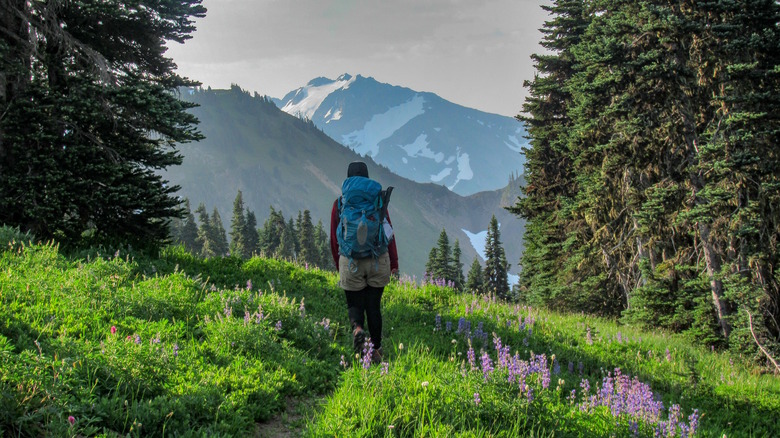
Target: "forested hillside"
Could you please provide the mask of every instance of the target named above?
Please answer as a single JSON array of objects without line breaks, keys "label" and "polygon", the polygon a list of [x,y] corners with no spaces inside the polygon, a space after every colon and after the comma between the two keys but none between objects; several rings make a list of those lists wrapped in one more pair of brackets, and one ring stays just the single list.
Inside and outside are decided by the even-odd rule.
[{"label": "forested hillside", "polygon": [[526,196],[512,210],[529,220],[522,266],[523,301],[559,309],[620,317],[625,321],[684,332],[704,343],[749,352],[773,368],[780,349],[780,279],[778,272],[780,225],[780,31],[780,6],[776,1],[709,2],[564,1],[550,5],[551,19],[545,24],[543,45],[550,52],[534,57],[539,76],[528,84],[532,95],[523,106],[533,145],[527,152]]}]

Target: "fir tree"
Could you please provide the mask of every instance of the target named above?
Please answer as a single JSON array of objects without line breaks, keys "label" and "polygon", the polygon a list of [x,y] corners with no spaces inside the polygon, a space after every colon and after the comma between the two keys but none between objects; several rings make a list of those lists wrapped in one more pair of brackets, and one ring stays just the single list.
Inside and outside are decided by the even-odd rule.
[{"label": "fir tree", "polygon": [[214,233],[212,229],[211,219],[207,211],[204,203],[200,203],[195,213],[198,215],[200,226],[198,230],[197,244],[200,249],[200,255],[203,257],[213,257],[217,255],[215,248],[217,245],[213,240]]},{"label": "fir tree", "polygon": [[242,192],[238,190],[233,206],[233,214],[231,222],[230,235],[230,244],[229,246],[231,254],[238,257],[245,257],[247,251],[246,238],[246,219],[244,211],[244,205],[242,196]]},{"label": "fir tree", "polygon": [[216,256],[224,256],[228,253],[229,249],[226,232],[220,215],[216,206],[213,210],[210,222],[211,224],[210,230],[212,234],[210,238],[214,245],[213,250]]},{"label": "fir tree", "polygon": [[479,294],[483,293],[484,283],[484,279],[482,269],[477,256],[472,263],[468,273],[467,280],[465,284],[465,291]]},{"label": "fir tree", "polygon": [[243,234],[245,239],[245,258],[250,258],[259,252],[259,235],[257,227],[257,220],[254,212],[247,209],[246,214],[245,230]]},{"label": "fir tree", "polygon": [[465,280],[463,272],[463,264],[461,261],[461,255],[462,255],[460,247],[459,241],[460,240],[456,239],[453,245],[452,257],[451,264],[451,272],[450,277],[453,281],[457,290],[463,290],[465,284]]},{"label": "fir tree", "polygon": [[201,248],[198,242],[198,229],[194,214],[192,213],[189,199],[185,199],[184,217],[182,227],[179,236],[179,242],[184,245],[185,248],[193,254],[200,254]]},{"label": "fir tree", "polygon": [[426,264],[425,269],[425,276],[432,280],[436,280],[435,273],[437,269],[438,249],[434,246],[430,251]]},{"label": "fir tree", "polygon": [[285,226],[282,230],[280,238],[280,243],[275,255],[278,258],[289,260],[296,260],[296,233],[294,223],[292,218],[290,218]]},{"label": "fir tree", "polygon": [[306,209],[303,213],[298,232],[298,238],[300,250],[298,261],[301,264],[308,264],[316,267],[319,263],[319,253],[315,242],[314,229],[311,218],[310,210]]},{"label": "fir tree", "polygon": [[505,254],[500,239],[500,233],[496,217],[493,214],[487,231],[485,253],[486,257],[485,268],[483,272],[484,288],[487,292],[493,293],[500,299],[506,300],[509,298],[508,271],[509,266],[506,262]]},{"label": "fir tree", "polygon": [[441,279],[450,282],[455,281],[452,275],[451,262],[451,250],[448,236],[445,229],[441,230],[437,243],[437,251],[436,251],[431,273],[434,279]]},{"label": "fir tree", "polygon": [[176,98],[177,89],[198,84],[176,75],[174,62],[165,56],[168,41],[184,42],[195,29],[193,19],[206,15],[200,0],[146,2],[141,10],[121,2],[47,1],[0,1],[0,151],[0,222],[34,233],[39,238],[79,243],[87,236],[97,242],[129,242],[141,246],[164,242],[168,236],[168,220],[182,214],[180,201],[175,196],[178,187],[165,181],[157,171],[181,163],[182,157],[174,145],[203,138],[194,128],[197,119],[186,110],[193,106]]}]

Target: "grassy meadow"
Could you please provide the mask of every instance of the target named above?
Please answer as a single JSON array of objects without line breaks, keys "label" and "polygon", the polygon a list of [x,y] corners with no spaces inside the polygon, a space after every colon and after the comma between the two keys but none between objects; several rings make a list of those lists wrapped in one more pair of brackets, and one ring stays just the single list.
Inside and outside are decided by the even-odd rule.
[{"label": "grassy meadow", "polygon": [[634,436],[769,437],[780,435],[780,379],[757,368],[751,360],[697,347],[676,335],[646,331],[583,315],[562,315],[534,308],[497,302],[489,296],[460,295],[448,288],[403,278],[387,286],[384,297],[385,363],[370,366],[352,353],[344,298],[334,274],[271,259],[197,258],[179,248],[165,248],[156,259],[121,251],[89,251],[65,256],[55,244],[2,243],[0,250],[0,437],[69,436],[280,436],[449,437],[553,436],[611,437]]}]

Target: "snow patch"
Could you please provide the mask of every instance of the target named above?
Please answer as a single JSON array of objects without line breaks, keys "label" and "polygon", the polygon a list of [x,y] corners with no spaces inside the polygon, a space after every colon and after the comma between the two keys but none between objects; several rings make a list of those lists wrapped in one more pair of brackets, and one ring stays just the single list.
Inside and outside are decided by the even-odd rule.
[{"label": "snow patch", "polygon": [[457,153],[458,167],[458,173],[456,176],[456,181],[450,186],[448,186],[449,190],[454,191],[454,188],[460,181],[473,179],[474,175],[473,171],[470,167],[469,155],[466,153],[460,154],[460,150],[459,148]]},{"label": "snow patch", "polygon": [[391,108],[384,113],[375,115],[365,124],[361,130],[357,130],[342,136],[342,143],[346,145],[359,154],[375,157],[379,150],[379,143],[388,138],[396,131],[416,117],[424,113],[424,109],[423,105],[425,101],[422,95],[417,94],[405,103]]},{"label": "snow patch", "polygon": [[295,99],[288,101],[281,110],[295,116],[311,119],[316,111],[328,95],[341,88],[347,89],[351,83],[356,79],[352,77],[347,78],[341,76],[340,79],[320,86],[307,86],[300,89],[296,93],[296,98],[301,94],[302,98],[294,104]]},{"label": "snow patch", "polygon": [[436,153],[428,147],[427,134],[420,134],[413,143],[406,145],[399,145],[406,153],[408,157],[414,158],[419,157],[433,159],[438,163],[443,160],[444,154],[442,153]]},{"label": "snow patch", "polygon": [[448,167],[447,167],[435,175],[431,175],[430,178],[432,182],[437,183],[439,182],[448,176],[449,176],[452,171],[452,168]]},{"label": "snow patch", "polygon": [[504,141],[504,145],[505,144],[512,150],[516,152],[521,152],[523,146],[520,142],[516,136],[509,136],[506,138],[510,141]]},{"label": "snow patch", "polygon": [[465,233],[469,240],[472,246],[483,261],[487,260],[486,259],[485,250],[486,243],[487,229],[476,233],[472,233],[465,229],[460,229]]},{"label": "snow patch", "polygon": [[331,116],[331,111],[334,109],[330,109],[323,119],[325,119],[325,123],[330,123],[331,121],[335,121],[341,119],[342,115],[342,111],[341,109],[337,109]]}]

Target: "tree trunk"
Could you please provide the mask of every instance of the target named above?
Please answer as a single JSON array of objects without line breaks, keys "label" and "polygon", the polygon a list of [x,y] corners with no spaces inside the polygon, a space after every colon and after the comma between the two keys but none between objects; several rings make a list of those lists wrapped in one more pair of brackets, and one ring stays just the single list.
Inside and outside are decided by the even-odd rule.
[{"label": "tree trunk", "polygon": [[730,312],[724,298],[724,293],[722,281],[715,276],[720,272],[722,266],[720,254],[715,251],[710,236],[710,229],[708,224],[700,221],[698,224],[699,232],[705,257],[705,262],[708,275],[710,279],[710,283],[713,302],[717,311],[718,321],[723,335],[726,339],[730,336],[731,327],[727,319]]}]

